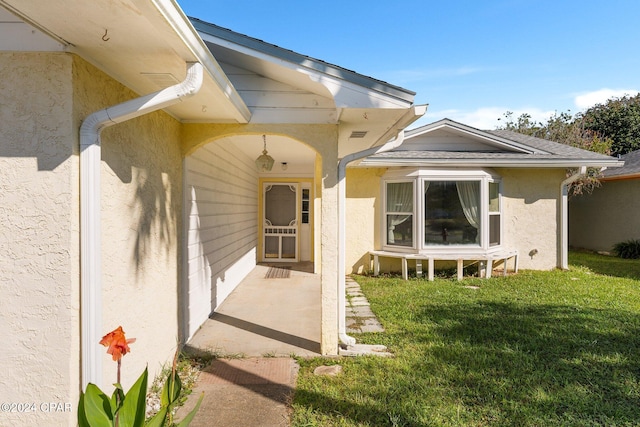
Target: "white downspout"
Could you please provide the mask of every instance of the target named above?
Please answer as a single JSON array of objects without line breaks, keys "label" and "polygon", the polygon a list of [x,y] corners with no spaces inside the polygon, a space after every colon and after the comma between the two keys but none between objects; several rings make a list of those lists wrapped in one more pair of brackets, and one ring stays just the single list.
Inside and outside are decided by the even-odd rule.
[{"label": "white downspout", "polygon": [[579,171],[562,181],[561,186],[561,228],[560,233],[561,237],[560,246],[561,255],[560,264],[560,268],[564,270],[568,269],[568,191],[569,185],[577,180],[586,173],[587,166],[581,166]]},{"label": "white downspout", "polygon": [[200,90],[203,80],[203,66],[197,62],[187,64],[187,75],[183,82],[151,94],[128,101],[94,112],[83,121],[80,130],[80,204],[81,222],[80,226],[81,308],[81,353],[82,373],[81,382],[83,391],[90,382],[102,387],[102,358],[99,354],[100,349],[99,342],[103,334],[101,322],[102,318],[101,281],[101,196],[100,183],[101,161],[100,134],[104,128],[132,119],[169,106],[195,94]]},{"label": "white downspout", "polygon": [[386,143],[381,146],[375,147],[355,153],[350,154],[341,159],[338,166],[338,232],[338,312],[339,340],[345,345],[355,345],[356,339],[346,334],[346,283],[345,276],[346,254],[346,168],[348,164],[356,160],[395,149],[403,143],[405,133],[402,129],[395,139]]}]

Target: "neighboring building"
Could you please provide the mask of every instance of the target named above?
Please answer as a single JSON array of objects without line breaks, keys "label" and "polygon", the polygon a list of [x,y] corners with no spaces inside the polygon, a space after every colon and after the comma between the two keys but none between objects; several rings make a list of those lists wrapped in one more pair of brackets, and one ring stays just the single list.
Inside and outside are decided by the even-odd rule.
[{"label": "neighboring building", "polygon": [[[446,119],[406,132],[404,143],[392,151],[367,157],[347,171],[348,220],[347,225],[348,251],[347,266],[353,271],[369,270],[369,251],[376,250],[410,255],[408,263],[417,257],[453,260],[463,253],[470,261],[501,253],[518,252],[520,268],[543,270],[567,266],[566,188],[567,168],[619,166],[617,159],[565,145],[504,130],[483,131]],[[388,257],[386,268],[400,271],[400,259]]]},{"label": "neighboring building", "polygon": [[569,206],[570,246],[577,248],[609,252],[616,243],[640,238],[640,172],[640,149],[622,156],[619,160],[624,161],[624,167],[604,170],[601,179],[601,186],[589,194],[572,197]]},{"label": "neighboring building", "polygon": [[[147,364],[152,376],[197,329],[258,262],[309,260],[321,278],[321,352],[330,356],[338,352],[339,259],[338,208],[338,160],[352,153],[386,143],[425,112],[425,107],[413,106],[414,92],[194,19],[190,21],[172,0],[55,0],[1,0],[0,5],[0,254],[0,328],[4,331],[0,363],[0,402],[71,403],[74,412],[2,412],[0,425],[76,425],[75,408],[81,387],[89,381],[110,388],[114,368],[99,339],[120,324],[137,341],[125,360],[123,384],[127,389]],[[272,170],[258,170],[254,161],[265,148],[276,162]],[[282,223],[292,211],[295,220]],[[273,211],[273,204],[287,209]]]}]

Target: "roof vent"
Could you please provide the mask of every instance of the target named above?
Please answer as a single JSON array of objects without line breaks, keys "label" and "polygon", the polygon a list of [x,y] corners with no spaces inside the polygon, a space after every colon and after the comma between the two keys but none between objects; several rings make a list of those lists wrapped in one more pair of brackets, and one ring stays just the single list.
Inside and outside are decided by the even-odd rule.
[{"label": "roof vent", "polygon": [[156,87],[161,88],[165,88],[179,83],[181,82],[172,75],[173,74],[167,73],[140,73],[145,77],[153,83]]},{"label": "roof vent", "polygon": [[349,138],[364,138],[368,132],[369,131],[352,131],[352,132]]}]

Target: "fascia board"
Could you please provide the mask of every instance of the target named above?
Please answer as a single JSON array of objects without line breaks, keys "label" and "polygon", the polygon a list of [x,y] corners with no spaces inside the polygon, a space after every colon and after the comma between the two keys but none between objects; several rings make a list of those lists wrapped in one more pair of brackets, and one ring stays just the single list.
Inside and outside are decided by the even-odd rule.
[{"label": "fascia board", "polygon": [[205,41],[221,45],[239,52],[296,70],[304,69],[311,74],[328,76],[343,82],[347,82],[371,92],[376,92],[406,104],[411,104],[416,94],[415,92],[336,66],[280,47],[197,19],[192,17],[193,25]]}]

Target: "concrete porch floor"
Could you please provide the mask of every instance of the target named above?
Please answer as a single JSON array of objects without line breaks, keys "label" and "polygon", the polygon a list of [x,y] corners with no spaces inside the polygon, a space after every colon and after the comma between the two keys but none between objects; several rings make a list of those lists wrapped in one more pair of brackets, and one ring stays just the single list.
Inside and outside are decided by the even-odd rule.
[{"label": "concrete porch floor", "polygon": [[257,265],[201,327],[187,344],[187,351],[202,351],[214,354],[219,357],[288,357],[293,355],[307,357],[320,356],[320,318],[321,290],[320,275],[312,273],[313,263],[273,263]]}]

